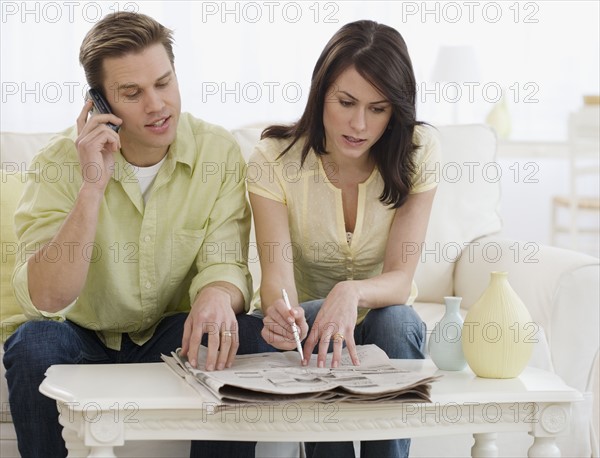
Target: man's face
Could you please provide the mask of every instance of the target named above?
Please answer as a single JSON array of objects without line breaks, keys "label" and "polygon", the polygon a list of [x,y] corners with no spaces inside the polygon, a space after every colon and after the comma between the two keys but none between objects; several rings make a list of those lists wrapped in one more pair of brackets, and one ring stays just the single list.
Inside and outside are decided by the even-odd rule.
[{"label": "man's face", "polygon": [[127,160],[135,165],[144,166],[152,165],[164,157],[170,144],[174,141],[181,108],[181,102],[177,78],[166,51],[162,44],[155,44],[138,53],[133,53],[117,58],[106,58],[103,63],[105,94],[114,114],[123,120],[119,133],[121,140],[123,154]]}]

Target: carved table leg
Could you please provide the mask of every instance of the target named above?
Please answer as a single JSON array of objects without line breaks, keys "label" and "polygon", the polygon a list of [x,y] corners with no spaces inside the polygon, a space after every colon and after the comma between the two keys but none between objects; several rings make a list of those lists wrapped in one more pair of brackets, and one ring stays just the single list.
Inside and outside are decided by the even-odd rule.
[{"label": "carved table leg", "polygon": [[90,453],[87,457],[109,458],[116,458],[116,455],[114,454],[113,447],[111,446],[99,446],[95,447],[92,447]]},{"label": "carved table leg", "polygon": [[553,458],[560,458],[561,454],[560,450],[556,444],[554,437],[534,437],[534,442],[528,451],[528,458],[538,458],[542,457]]},{"label": "carved table leg", "polygon": [[120,415],[110,412],[101,412],[93,418],[93,422],[87,422],[84,426],[86,440],[85,443],[89,445],[91,450],[89,457],[99,457],[116,458],[113,449],[114,446],[120,446],[124,444],[124,425],[122,421],[118,421]]},{"label": "carved table leg", "polygon": [[534,442],[528,451],[528,457],[544,457],[557,458],[561,456],[560,450],[557,446],[555,440],[555,436],[568,430],[570,419],[571,407],[567,404],[542,404],[537,406],[535,420],[533,429],[529,434],[534,436]]},{"label": "carved table leg", "polygon": [[62,434],[68,453],[68,458],[76,458],[87,457],[89,452],[89,448],[85,446],[81,433],[83,426],[81,418],[74,414],[73,410],[69,409],[69,405],[57,404],[59,415],[58,421],[63,428]]},{"label": "carved table leg", "polygon": [[474,440],[474,444],[471,449],[471,456],[474,458],[494,458],[498,457],[498,449],[496,444],[497,434],[495,433],[473,433]]}]

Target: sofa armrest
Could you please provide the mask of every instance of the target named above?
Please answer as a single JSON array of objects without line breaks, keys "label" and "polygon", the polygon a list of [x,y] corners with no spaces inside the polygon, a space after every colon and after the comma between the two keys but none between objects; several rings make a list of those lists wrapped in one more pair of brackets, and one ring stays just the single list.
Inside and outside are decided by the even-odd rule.
[{"label": "sofa armrest", "polygon": [[598,326],[599,321],[600,259],[576,252],[529,242],[520,242],[489,235],[477,240],[467,247],[456,264],[454,283],[455,294],[463,297],[463,306],[468,309],[476,301],[488,285],[491,271],[507,271],[510,284],[523,301],[535,321],[543,328],[548,342],[553,369],[569,385],[581,391],[590,391],[594,376],[592,372],[595,357],[598,352],[600,336]]}]

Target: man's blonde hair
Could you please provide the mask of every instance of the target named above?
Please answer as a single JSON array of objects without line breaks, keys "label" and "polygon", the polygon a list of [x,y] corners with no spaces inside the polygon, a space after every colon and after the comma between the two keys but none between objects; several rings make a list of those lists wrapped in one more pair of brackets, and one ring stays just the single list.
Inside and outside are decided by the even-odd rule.
[{"label": "man's blonde hair", "polygon": [[103,67],[104,58],[120,57],[132,53],[139,53],[149,46],[159,43],[164,46],[172,66],[174,67],[174,56],[172,46],[173,42],[172,31],[165,27],[149,16],[140,13],[124,12],[116,12],[106,16],[101,20],[87,33],[80,47],[79,61],[83,67],[88,84],[93,88],[98,88],[102,93],[104,80]]}]

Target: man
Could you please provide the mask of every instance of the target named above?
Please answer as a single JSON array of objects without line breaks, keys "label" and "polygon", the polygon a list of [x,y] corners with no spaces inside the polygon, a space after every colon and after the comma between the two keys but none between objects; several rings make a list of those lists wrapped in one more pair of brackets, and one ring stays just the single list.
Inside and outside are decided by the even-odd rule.
[{"label": "man", "polygon": [[[182,113],[170,30],[143,14],[120,12],[106,17],[92,28],[81,45],[80,58],[89,85],[103,94],[114,114],[89,114],[93,102],[86,101],[75,127],[54,138],[36,157],[31,169],[43,171],[38,176],[31,173],[15,217],[21,249],[12,279],[15,294],[27,319],[5,343],[5,358],[11,410],[22,457],[64,456],[66,452],[54,402],[37,391],[49,365],[60,364],[151,362],[181,346],[194,366],[201,341],[208,346],[207,371],[231,366],[237,352],[251,353],[270,349],[259,336],[263,322],[246,314],[252,283],[242,248],[248,242],[250,215],[245,191],[239,147],[226,131]],[[252,455],[254,444],[193,443],[192,455],[212,456],[230,447],[229,453]],[[60,170],[59,179],[46,179],[43,172],[49,165]],[[106,124],[118,126],[118,133]]]}]

